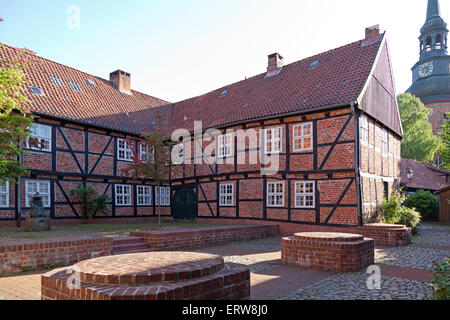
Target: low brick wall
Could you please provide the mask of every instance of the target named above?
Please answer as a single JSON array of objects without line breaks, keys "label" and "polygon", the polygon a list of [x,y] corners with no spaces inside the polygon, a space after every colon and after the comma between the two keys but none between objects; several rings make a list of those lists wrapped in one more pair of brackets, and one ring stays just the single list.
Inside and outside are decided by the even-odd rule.
[{"label": "low brick wall", "polygon": [[282,245],[281,260],[283,264],[294,266],[338,272],[355,272],[360,270],[365,267],[374,263],[374,241],[359,235],[355,235],[344,233],[336,233],[317,232],[313,233],[299,233],[287,238],[282,238]]},{"label": "low brick wall", "polygon": [[72,267],[55,270],[41,276],[41,300],[219,300],[236,300],[248,298],[250,294],[250,272],[247,266],[230,263],[225,264],[222,257],[203,253],[183,252],[153,252],[129,254],[93,259],[81,262]]},{"label": "low brick wall", "polygon": [[249,225],[237,226],[223,226],[199,228],[178,228],[155,230],[132,232],[129,236],[144,238],[154,250],[171,250],[185,248],[196,248],[222,244],[231,242],[244,241],[269,237],[278,236],[278,229],[276,225]]},{"label": "low brick wall", "polygon": [[213,219],[201,218],[196,220],[213,223],[228,223],[232,224],[245,223],[249,223],[261,225],[277,225],[280,235],[285,236],[291,236],[296,233],[307,232],[331,232],[342,233],[359,234],[374,239],[376,244],[391,246],[403,246],[409,244],[411,241],[412,236],[411,229],[402,225],[372,224],[368,224],[361,227],[356,226],[344,227],[333,226],[311,225],[307,225],[285,222],[278,222],[258,220],[240,219]]},{"label": "low brick wall", "polygon": [[11,273],[27,270],[34,270],[50,266],[66,266],[84,260],[92,258],[92,257],[110,255],[112,251],[113,238],[89,237],[78,238],[76,239],[70,239],[66,238],[41,240],[33,239],[2,239],[0,242],[0,276]]}]

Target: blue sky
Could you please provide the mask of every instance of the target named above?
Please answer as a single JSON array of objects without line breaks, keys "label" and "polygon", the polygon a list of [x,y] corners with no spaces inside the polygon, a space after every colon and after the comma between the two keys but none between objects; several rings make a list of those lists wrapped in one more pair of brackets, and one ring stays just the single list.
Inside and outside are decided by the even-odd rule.
[{"label": "blue sky", "polygon": [[[103,78],[108,78],[110,72],[119,69],[132,73],[132,88],[173,102],[199,95],[265,71],[268,53],[278,52],[284,56],[287,64],[307,57],[364,38],[364,28],[379,23],[387,30],[398,93],[405,91],[411,83],[411,68],[418,58],[418,42],[419,30],[425,20],[427,0],[280,0],[276,1],[262,0],[130,0],[126,1],[86,0],[0,0],[0,15],[5,21],[0,23],[0,42],[13,46],[30,48],[42,56]],[[67,21],[74,16],[66,11],[73,5],[80,9],[80,29],[69,28]],[[445,20],[450,23],[450,1],[441,1],[441,11]]]}]

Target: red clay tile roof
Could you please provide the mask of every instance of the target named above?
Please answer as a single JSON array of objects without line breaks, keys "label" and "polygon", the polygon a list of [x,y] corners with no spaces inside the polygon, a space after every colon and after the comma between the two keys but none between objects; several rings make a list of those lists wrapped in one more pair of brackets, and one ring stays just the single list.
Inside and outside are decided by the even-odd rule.
[{"label": "red clay tile roof", "polygon": [[[315,109],[323,107],[341,104],[349,104],[357,99],[368,77],[380,46],[381,40],[370,45],[361,46],[362,40],[309,58],[284,66],[279,74],[269,78],[265,78],[266,73],[261,74],[203,95],[180,102],[174,104],[173,126],[185,128],[191,130],[193,120],[202,120],[204,128],[217,127],[241,121]],[[315,61],[320,61],[319,65],[311,69],[311,64]],[[228,90],[227,94],[221,98],[221,94],[224,90]],[[189,121],[184,121],[184,115],[188,117]]]},{"label": "red clay tile roof", "polygon": [[[445,174],[450,175],[450,171],[432,165],[417,161],[408,159],[401,159],[401,183],[405,185],[410,188],[423,189],[428,190],[432,190],[436,191],[446,187],[450,186],[450,183],[446,182]],[[406,172],[409,167],[414,173],[412,181],[408,181]]]},{"label": "red clay tile roof", "polygon": [[[143,128],[151,129],[156,110],[168,118],[167,126],[193,130],[193,121],[198,120],[203,121],[203,128],[219,127],[239,122],[290,113],[312,110],[328,106],[349,104],[357,99],[369,75],[382,42],[382,36],[380,40],[370,45],[362,46],[362,40],[285,66],[278,75],[266,79],[264,73],[224,87],[203,95],[173,104],[169,104],[165,101],[134,91],[132,96],[121,93],[108,81],[34,55],[29,55],[33,61],[27,72],[27,84],[41,88],[46,97],[35,96],[27,87],[25,91],[32,102],[31,110],[38,113],[59,117],[139,135]],[[0,48],[0,59],[11,59],[15,49],[8,47]],[[49,75],[59,76],[64,82],[64,87],[53,84]],[[76,92],[69,87],[68,81],[77,81],[83,92]],[[87,84],[86,79],[93,79],[96,83],[96,87],[91,87]],[[320,61],[318,66],[309,68],[314,61]],[[226,95],[220,96],[224,90],[228,90]]]},{"label": "red clay tile roof", "polygon": [[[38,114],[73,120],[96,126],[132,133],[137,132],[140,128],[137,124],[137,120],[126,114],[145,112],[154,107],[168,104],[169,102],[132,90],[132,95],[122,93],[109,81],[72,68],[29,53],[25,54],[28,66],[25,70],[25,78],[26,84],[22,93],[32,102],[27,108]],[[17,53],[17,49],[4,45],[0,50],[0,59],[11,61]],[[45,96],[39,96],[32,93],[29,86],[39,87]],[[55,85],[49,76],[55,76],[62,79],[63,86]],[[69,81],[76,82],[82,91],[78,92],[70,88]],[[92,86],[87,83],[88,79],[93,80],[96,84]]]}]

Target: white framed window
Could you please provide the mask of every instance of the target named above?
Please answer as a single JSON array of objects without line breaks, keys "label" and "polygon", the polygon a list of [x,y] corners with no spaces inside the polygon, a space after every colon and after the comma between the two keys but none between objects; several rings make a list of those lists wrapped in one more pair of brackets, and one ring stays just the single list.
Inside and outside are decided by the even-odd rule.
[{"label": "white framed window", "polygon": [[129,142],[124,139],[118,139],[117,142],[117,156],[119,160],[130,161],[132,161],[132,150]]},{"label": "white framed window", "polygon": [[25,185],[25,207],[30,207],[30,203],[32,199],[36,194],[38,191],[42,199],[44,207],[50,207],[50,182],[48,181],[26,180]]},{"label": "white framed window", "polygon": [[39,150],[51,152],[51,148],[52,134],[51,126],[44,125],[34,123],[31,128],[31,132],[26,144],[27,148],[34,150]]},{"label": "white framed window", "polygon": [[3,208],[8,208],[9,206],[9,181],[4,181],[6,182],[0,183],[0,207]]},{"label": "white framed window", "polygon": [[360,140],[366,142],[370,141],[369,140],[368,131],[368,118],[365,116],[361,116],[360,119]]},{"label": "white framed window", "polygon": [[280,127],[276,128],[264,129],[265,143],[265,153],[267,154],[276,153],[280,153],[282,148],[281,135],[282,137],[282,129],[283,128]]},{"label": "white framed window", "polygon": [[131,187],[130,185],[126,185],[116,184],[115,187],[115,204],[118,206],[130,206],[132,202],[131,199]]},{"label": "white framed window", "polygon": [[172,149],[172,164],[177,165],[183,164],[184,160],[184,143],[182,143],[175,145]]},{"label": "white framed window", "polygon": [[165,206],[169,206],[170,204],[170,187],[159,187],[161,188],[155,187],[155,204],[158,205]]},{"label": "white framed window", "polygon": [[294,152],[313,150],[313,128],[312,123],[304,123],[306,124],[301,124],[293,126],[293,148]]},{"label": "white framed window", "polygon": [[152,190],[151,186],[137,186],[137,205],[140,206],[150,206],[152,203]]},{"label": "white framed window", "polygon": [[150,162],[149,161],[153,162],[154,156],[154,151],[152,148],[152,152],[149,152],[149,147],[143,143],[140,143],[139,146],[139,159],[142,161]]},{"label": "white framed window", "polygon": [[218,157],[221,158],[232,156],[232,141],[233,135],[231,134],[225,134],[217,137],[218,141]]},{"label": "white framed window", "polygon": [[219,205],[222,206],[233,206],[234,189],[234,185],[232,184],[221,184],[220,187],[220,193],[219,191],[220,198]]},{"label": "white framed window", "polygon": [[268,182],[267,185],[267,206],[270,207],[284,207],[284,182]]},{"label": "white framed window", "polygon": [[383,128],[382,131],[382,152],[383,154],[387,154],[389,151],[389,137],[388,132],[387,130]]},{"label": "white framed window", "polygon": [[313,181],[302,181],[300,182],[296,182],[295,185],[295,207],[298,208],[314,208],[315,206],[315,182]]}]

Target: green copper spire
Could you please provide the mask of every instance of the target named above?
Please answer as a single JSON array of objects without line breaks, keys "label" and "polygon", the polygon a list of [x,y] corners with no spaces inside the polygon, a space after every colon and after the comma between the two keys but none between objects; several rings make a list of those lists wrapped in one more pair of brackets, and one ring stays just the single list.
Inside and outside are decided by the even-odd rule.
[{"label": "green copper spire", "polygon": [[431,19],[434,17],[440,17],[440,7],[439,0],[428,0],[427,15],[427,22],[430,18]]}]

